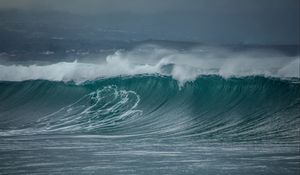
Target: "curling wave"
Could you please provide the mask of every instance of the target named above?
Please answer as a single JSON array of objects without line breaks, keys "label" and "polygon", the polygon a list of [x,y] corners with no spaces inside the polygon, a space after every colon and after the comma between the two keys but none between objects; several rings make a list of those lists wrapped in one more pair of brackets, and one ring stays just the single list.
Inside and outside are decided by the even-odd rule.
[{"label": "curling wave", "polygon": [[193,82],[187,82],[182,86],[170,76],[150,75],[140,75],[105,78],[80,84],[69,83],[40,80],[17,82],[0,82],[0,136],[27,134],[26,135],[51,133],[64,134],[92,134],[115,137],[195,137],[202,139],[245,141],[253,141],[294,142],[298,142],[299,133],[298,128],[300,124],[300,88],[299,79],[287,80],[257,76],[252,76],[236,78],[225,78],[213,75],[197,77]]}]

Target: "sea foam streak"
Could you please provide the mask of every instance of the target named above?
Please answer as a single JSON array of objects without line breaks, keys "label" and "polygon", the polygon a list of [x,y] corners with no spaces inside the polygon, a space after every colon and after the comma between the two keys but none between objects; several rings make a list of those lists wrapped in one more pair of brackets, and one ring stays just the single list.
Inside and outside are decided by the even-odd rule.
[{"label": "sea foam streak", "polygon": [[6,131],[0,131],[0,136],[18,135],[37,134],[47,133],[54,132],[86,132],[95,130],[99,128],[112,127],[123,122],[141,115],[143,111],[134,109],[138,106],[140,101],[140,97],[133,91],[120,90],[114,85],[110,85],[112,86],[107,86],[101,89],[98,89],[84,96],[75,102],[62,108],[57,111],[42,117],[35,122],[34,121],[35,127],[25,126],[23,127],[25,128]]},{"label": "sea foam streak", "polygon": [[87,80],[93,80],[98,78],[109,77],[124,75],[149,74],[155,74],[170,75],[181,83],[188,81],[192,81],[200,75],[219,75],[225,77],[236,77],[256,75],[275,77],[289,78],[294,77],[299,78],[299,57],[290,57],[282,54],[276,53],[251,52],[245,53],[235,53],[222,49],[217,49],[208,52],[203,48],[199,48],[181,51],[172,49],[168,49],[156,46],[148,46],[139,47],[130,51],[118,51],[113,54],[106,57],[104,63],[94,64],[96,63],[85,63],[76,61],[72,62],[60,62],[48,65],[31,65],[27,66],[21,65],[0,65],[0,80],[5,81],[18,81],[42,79],[56,81],[68,81],[83,82]]}]

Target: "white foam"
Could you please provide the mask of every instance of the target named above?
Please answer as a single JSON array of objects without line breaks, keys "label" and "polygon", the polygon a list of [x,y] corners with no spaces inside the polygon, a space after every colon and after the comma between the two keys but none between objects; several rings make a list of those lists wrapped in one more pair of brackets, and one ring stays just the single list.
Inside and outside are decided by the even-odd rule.
[{"label": "white foam", "polygon": [[[106,57],[106,62],[97,64],[93,63],[81,63],[76,61],[72,62],[63,62],[47,65],[0,65],[0,80],[5,81],[18,81],[42,79],[57,81],[68,81],[83,82],[87,80],[92,80],[97,78],[123,75],[150,74],[156,73],[160,74],[169,75],[181,83],[194,80],[197,76],[215,74],[223,77],[260,75],[265,76],[289,78],[287,77],[295,77],[300,78],[299,71],[299,57],[289,57],[282,54],[265,54],[255,52],[247,53],[235,53],[217,48],[208,52],[203,48],[199,48],[183,51],[162,48],[155,46],[146,46],[137,48],[131,51],[118,51],[113,54]],[[169,66],[169,70],[165,70],[166,66]]]}]

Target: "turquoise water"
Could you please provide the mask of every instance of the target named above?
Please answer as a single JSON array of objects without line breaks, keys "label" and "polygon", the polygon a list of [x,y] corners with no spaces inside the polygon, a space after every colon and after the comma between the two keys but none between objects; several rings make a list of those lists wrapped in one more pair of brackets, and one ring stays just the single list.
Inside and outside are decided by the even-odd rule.
[{"label": "turquoise water", "polygon": [[300,86],[299,79],[289,79],[269,78],[257,76],[250,76],[235,78],[224,78],[215,75],[207,76],[200,76],[194,80],[181,84],[169,76],[165,76],[154,74],[142,74],[140,75],[111,77],[81,83],[40,80],[30,80],[17,82],[1,81],[0,87],[0,174],[112,174],[116,173],[125,174],[155,174],[159,173],[170,174],[299,174],[300,170],[299,138],[300,114]]}]

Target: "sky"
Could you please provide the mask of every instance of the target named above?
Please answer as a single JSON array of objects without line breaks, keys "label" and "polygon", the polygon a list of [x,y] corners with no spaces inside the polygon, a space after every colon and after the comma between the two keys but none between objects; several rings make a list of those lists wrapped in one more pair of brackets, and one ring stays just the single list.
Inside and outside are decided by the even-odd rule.
[{"label": "sky", "polygon": [[121,29],[133,30],[133,32],[138,32],[138,30],[148,31],[150,37],[156,38],[156,33],[171,33],[167,35],[167,39],[171,39],[194,40],[202,42],[223,43],[247,43],[270,44],[299,44],[299,37],[300,5],[299,0],[0,0],[0,10],[5,10],[12,9],[33,12],[37,11],[62,12],[67,12],[76,15],[107,17],[113,16],[112,23],[117,23]]}]

